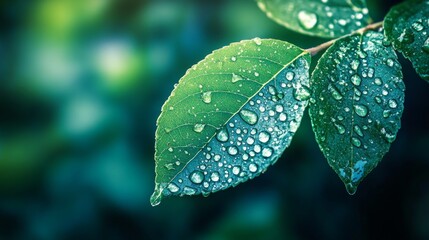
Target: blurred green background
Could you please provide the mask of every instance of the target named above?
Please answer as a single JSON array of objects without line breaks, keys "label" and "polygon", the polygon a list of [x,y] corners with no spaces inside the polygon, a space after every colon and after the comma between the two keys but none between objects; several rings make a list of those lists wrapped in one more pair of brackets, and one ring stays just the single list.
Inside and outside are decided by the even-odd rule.
[{"label": "blurred green background", "polygon": [[[330,168],[316,145],[307,114],[291,145],[276,165],[259,177],[231,189],[214,194],[207,198],[201,196],[165,199],[161,205],[153,209],[148,201],[154,187],[154,142],[155,122],[162,105],[178,80],[188,68],[215,49],[236,41],[255,37],[283,39],[307,49],[326,40],[296,34],[281,27],[267,18],[251,0],[182,1],[174,0],[15,0],[0,2],[0,239],[329,239],[429,239],[429,103],[427,99],[429,85],[417,77],[409,62],[401,57],[407,89],[402,127],[396,140],[382,162],[362,183],[355,196],[349,196],[340,180]],[[370,13],[375,21],[381,20],[393,2],[369,1]]]}]

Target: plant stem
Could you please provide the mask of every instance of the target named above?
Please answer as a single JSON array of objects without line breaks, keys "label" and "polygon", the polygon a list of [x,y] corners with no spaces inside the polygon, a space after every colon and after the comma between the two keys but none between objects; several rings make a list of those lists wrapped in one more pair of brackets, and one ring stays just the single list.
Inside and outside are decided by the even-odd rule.
[{"label": "plant stem", "polygon": [[[321,44],[315,47],[313,47],[305,50],[308,52],[310,52],[311,56],[315,56],[316,55],[321,51],[326,49],[336,42],[336,41],[344,36],[337,38]],[[369,30],[375,30],[381,28],[383,25],[383,21],[379,21],[381,22],[373,23],[355,31],[349,35],[357,33],[362,34],[366,31]]]}]

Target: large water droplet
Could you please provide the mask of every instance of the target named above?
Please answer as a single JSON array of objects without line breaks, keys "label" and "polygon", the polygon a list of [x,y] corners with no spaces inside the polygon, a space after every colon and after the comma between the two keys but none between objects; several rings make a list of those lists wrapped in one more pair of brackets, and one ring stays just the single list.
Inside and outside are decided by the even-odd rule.
[{"label": "large water droplet", "polygon": [[205,124],[203,124],[197,123],[196,125],[195,123],[193,130],[198,133],[202,132],[204,130],[205,126]]},{"label": "large water droplet", "polygon": [[221,129],[223,130],[219,131],[216,137],[218,141],[223,142],[227,142],[229,138],[229,135],[226,129]]},{"label": "large water droplet", "polygon": [[183,192],[185,195],[194,195],[196,192],[196,190],[190,187],[184,187]]},{"label": "large water droplet", "polygon": [[375,78],[374,81],[375,84],[379,86],[382,85],[383,82],[382,81],[380,78]]},{"label": "large water droplet", "polygon": [[314,28],[317,23],[318,19],[316,14],[303,10],[298,13],[298,19],[301,25],[306,29],[310,29]]},{"label": "large water droplet", "polygon": [[353,70],[357,70],[360,64],[359,60],[353,60],[350,65]]},{"label": "large water droplet", "polygon": [[359,86],[361,83],[361,79],[359,75],[356,74],[351,77],[351,81],[355,86]]},{"label": "large water droplet", "polygon": [[196,184],[201,184],[203,182],[204,178],[204,174],[200,171],[196,170],[197,171],[193,171],[189,176],[189,177],[191,181],[192,182]]},{"label": "large water droplet", "polygon": [[361,137],[363,137],[364,136],[362,131],[360,127],[357,125],[355,125],[354,128],[354,132]]},{"label": "large water droplet", "polygon": [[202,98],[203,102],[208,104],[209,103],[211,102],[211,96],[212,92],[205,92],[203,93],[202,94]]},{"label": "large water droplet", "polygon": [[239,175],[241,171],[241,167],[239,166],[234,166],[232,170],[232,173],[235,175]]},{"label": "large water droplet", "polygon": [[246,122],[251,125],[255,125],[256,124],[258,120],[258,116],[255,112],[248,110],[243,109],[243,110],[240,111],[240,115],[242,119]]},{"label": "large water droplet", "polygon": [[286,121],[287,117],[288,116],[284,113],[280,113],[279,116],[279,120],[282,122]]},{"label": "large water droplet", "polygon": [[406,27],[398,38],[398,41],[402,43],[407,44],[414,42],[414,33],[409,29],[407,28]]},{"label": "large water droplet", "polygon": [[368,112],[368,108],[364,105],[361,105],[357,104],[359,105],[354,105],[354,109],[356,114],[361,117],[363,117],[367,116]]},{"label": "large water droplet", "polygon": [[288,72],[287,72],[285,76],[287,80],[291,81],[292,80],[293,80],[295,74],[293,73],[295,72],[290,72],[292,71]]}]

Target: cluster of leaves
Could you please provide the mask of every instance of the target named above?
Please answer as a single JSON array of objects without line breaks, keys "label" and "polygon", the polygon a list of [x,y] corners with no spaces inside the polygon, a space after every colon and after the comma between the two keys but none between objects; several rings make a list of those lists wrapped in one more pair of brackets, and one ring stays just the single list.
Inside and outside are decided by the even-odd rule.
[{"label": "cluster of leaves", "polygon": [[[257,38],[234,43],[214,52],[188,70],[178,83],[163,107],[157,123],[155,154],[156,166],[155,191],[151,198],[151,205],[158,205],[164,196],[201,194],[205,195],[237,185],[262,173],[276,161],[290,143],[299,126],[306,107],[309,106],[309,113],[316,139],[329,164],[344,183],[348,192],[354,194],[359,184],[366,175],[374,169],[390,147],[399,129],[403,107],[405,86],[402,80],[401,66],[397,59],[396,50],[404,54],[412,63],[420,77],[429,81],[429,0],[412,0],[393,7],[383,22],[371,24],[365,0],[257,0],[258,5],[271,19],[288,28],[309,35],[335,39],[317,47],[305,50],[290,43],[278,40]],[[311,75],[309,68],[311,57],[327,47]]]}]

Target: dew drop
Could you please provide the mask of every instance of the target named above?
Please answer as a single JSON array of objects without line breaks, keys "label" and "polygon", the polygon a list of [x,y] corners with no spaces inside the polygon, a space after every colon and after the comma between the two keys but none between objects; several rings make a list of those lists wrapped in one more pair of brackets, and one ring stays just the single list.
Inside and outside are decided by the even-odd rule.
[{"label": "dew drop", "polygon": [[363,137],[363,133],[361,129],[358,125],[355,125],[354,128],[354,132],[361,137]]},{"label": "dew drop", "polygon": [[167,188],[170,192],[175,193],[179,191],[179,187],[175,184],[174,183],[170,183]]},{"label": "dew drop", "polygon": [[294,98],[299,101],[303,101],[309,99],[311,95],[309,88],[303,85],[302,86],[295,89],[293,93],[294,94]]},{"label": "dew drop", "polygon": [[251,163],[249,166],[249,171],[254,173],[255,172],[258,170],[258,166],[254,163]]},{"label": "dew drop", "polygon": [[198,171],[193,171],[190,175],[190,179],[193,183],[197,184],[201,184],[203,182],[204,178],[204,174],[200,171],[196,170]]},{"label": "dew drop", "polygon": [[387,62],[386,62],[389,67],[392,67],[394,65],[394,61],[393,60],[389,58],[388,60],[387,58]]},{"label": "dew drop", "polygon": [[333,98],[338,101],[342,99],[343,97],[339,91],[336,87],[330,84],[328,87],[329,92],[330,91]]},{"label": "dew drop", "polygon": [[314,28],[317,23],[317,15],[313,13],[303,10],[298,13],[298,19],[301,25],[306,29],[310,29]]},{"label": "dew drop", "polygon": [[273,149],[268,147],[269,148],[264,148],[262,151],[262,156],[266,158],[270,157],[272,155],[273,151]]},{"label": "dew drop", "polygon": [[354,146],[356,147],[360,147],[362,143],[361,142],[360,140],[354,137],[352,137],[351,141]]},{"label": "dew drop", "polygon": [[276,111],[280,113],[280,111],[281,113],[284,109],[282,105],[276,105],[275,108]]},{"label": "dew drop", "polygon": [[295,121],[291,121],[289,125],[290,131],[292,132],[296,132],[299,126],[299,125],[300,124]]},{"label": "dew drop", "polygon": [[267,143],[270,139],[271,135],[267,132],[265,131],[263,131],[259,133],[258,140],[263,143]]},{"label": "dew drop", "polygon": [[354,105],[354,109],[356,114],[361,117],[363,117],[367,116],[368,112],[368,108],[366,106],[362,105]]},{"label": "dew drop", "polygon": [[197,123],[196,125],[195,123],[193,130],[198,133],[200,133],[204,130],[205,126],[205,124],[203,124]]},{"label": "dew drop", "polygon": [[406,28],[405,28],[398,38],[398,41],[402,43],[407,44],[414,42],[414,35],[412,31],[410,29]]},{"label": "dew drop", "polygon": [[214,182],[215,182],[219,181],[220,177],[219,173],[217,172],[213,172],[210,177],[210,179]]},{"label": "dew drop", "polygon": [[232,82],[235,83],[241,80],[243,80],[243,78],[239,75],[233,73],[232,76]]},{"label": "dew drop", "polygon": [[345,127],[343,125],[336,123],[334,124],[339,134],[344,134],[345,132]]},{"label": "dew drop", "polygon": [[391,110],[384,110],[383,113],[383,117],[386,118],[387,118],[391,116]]},{"label": "dew drop", "polygon": [[235,175],[239,175],[241,171],[241,167],[237,166],[234,166],[232,170],[232,173]]},{"label": "dew drop", "polygon": [[356,74],[351,77],[351,81],[355,86],[359,86],[361,83],[361,79],[359,75]]},{"label": "dew drop", "polygon": [[359,66],[360,63],[359,60],[353,60],[350,65],[352,66],[350,67],[354,70],[357,70]]},{"label": "dew drop", "polygon": [[289,79],[289,81],[293,80],[294,76],[294,72],[287,72],[285,76],[288,81]]},{"label": "dew drop", "polygon": [[231,147],[228,147],[228,153],[233,156],[236,155],[237,155],[238,151],[237,147],[233,146],[229,146]]},{"label": "dew drop", "polygon": [[397,103],[394,99],[390,99],[392,100],[389,100],[388,105],[389,103],[389,107],[394,109],[395,108],[397,107]]},{"label": "dew drop", "polygon": [[421,22],[415,22],[412,24],[412,28],[417,31],[421,31],[425,28],[424,27]]},{"label": "dew drop", "polygon": [[268,87],[269,94],[270,93],[272,95],[277,95],[277,91],[275,87],[271,85]]},{"label": "dew drop", "polygon": [[169,147],[168,150],[169,152],[173,152],[174,149],[171,147]]},{"label": "dew drop", "polygon": [[375,84],[379,86],[382,85],[383,82],[382,81],[380,78],[375,78],[374,81]]},{"label": "dew drop", "polygon": [[209,104],[211,101],[211,96],[212,92],[206,92],[202,93],[202,98],[203,102]]},{"label": "dew drop", "polygon": [[255,112],[248,110],[243,109],[243,110],[240,111],[240,115],[243,120],[247,123],[251,125],[255,125],[256,124],[258,120],[258,116]]},{"label": "dew drop", "polygon": [[422,47],[422,50],[427,53],[429,53],[429,37],[424,43]]},{"label": "dew drop", "polygon": [[251,145],[255,142],[254,138],[250,137],[248,137],[246,141],[247,144]]},{"label": "dew drop", "polygon": [[261,39],[257,37],[258,38],[254,38],[253,41],[254,41],[256,45],[261,45],[262,43]]},{"label": "dew drop", "polygon": [[229,138],[229,135],[226,129],[221,129],[223,130],[219,131],[216,137],[218,141],[223,142],[227,142]]},{"label": "dew drop", "polygon": [[287,117],[288,116],[284,113],[280,113],[279,116],[279,120],[282,122],[286,121]]},{"label": "dew drop", "polygon": [[235,56],[232,56],[231,59],[231,61],[235,62],[237,59]]},{"label": "dew drop", "polygon": [[196,192],[196,190],[192,188],[188,187],[184,187],[183,192],[185,195],[194,195]]}]

